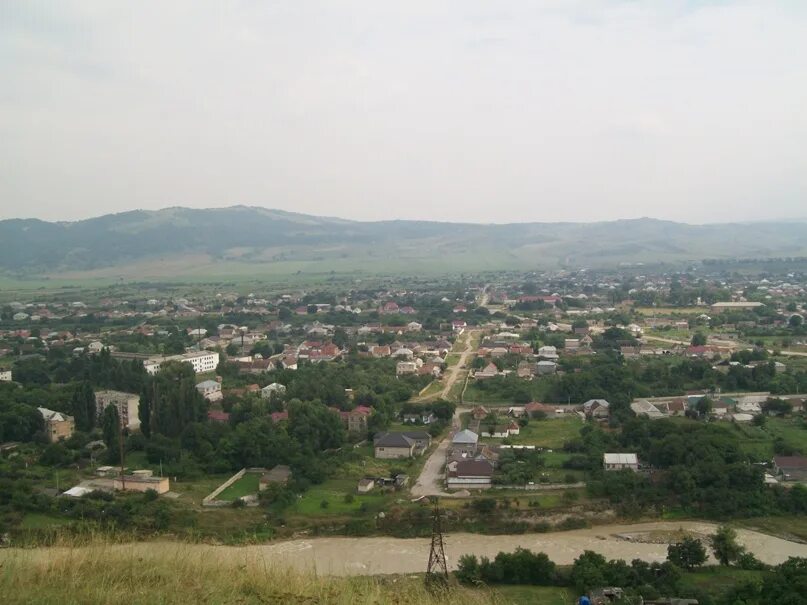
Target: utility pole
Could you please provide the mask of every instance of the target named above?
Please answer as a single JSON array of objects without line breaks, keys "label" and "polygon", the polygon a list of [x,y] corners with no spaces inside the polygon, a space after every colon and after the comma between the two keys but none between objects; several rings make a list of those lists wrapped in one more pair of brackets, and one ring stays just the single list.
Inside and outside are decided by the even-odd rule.
[{"label": "utility pole", "polygon": [[438,498],[434,496],[433,501],[434,506],[432,512],[432,532],[430,552],[425,580],[428,588],[447,588],[448,582],[448,572],[444,548],[444,539],[443,535],[441,515]]}]

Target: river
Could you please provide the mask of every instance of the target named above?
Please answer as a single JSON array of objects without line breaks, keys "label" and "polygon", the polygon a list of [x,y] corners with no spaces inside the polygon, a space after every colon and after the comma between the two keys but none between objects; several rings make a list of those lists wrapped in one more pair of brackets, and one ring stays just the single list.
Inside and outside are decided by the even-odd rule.
[{"label": "river", "polygon": [[[165,542],[148,542],[98,547],[81,547],[120,550],[131,556],[146,557],[154,553],[176,550],[176,557],[190,549],[231,564],[251,560],[267,566],[289,566],[302,571],[312,571],[322,575],[370,575],[423,572],[427,561],[430,539],[401,539],[386,537],[320,537],[238,547],[182,544]],[[609,525],[572,531],[516,535],[484,535],[463,533],[447,534],[445,548],[449,567],[454,568],[460,555],[471,553],[492,558],[498,551],[511,551],[518,547],[544,552],[557,564],[570,564],[583,550],[593,550],[609,558],[620,558],[629,561],[636,558],[648,561],[664,561],[668,544],[640,541],[655,532],[673,532],[680,529],[705,536],[714,532],[716,526],[710,523],[685,521],[681,522],[659,522],[628,525]],[[777,564],[793,556],[807,557],[807,546],[754,531],[739,529],[738,540],[764,563]],[[46,561],[50,552],[66,550],[57,547],[27,550],[23,555],[34,561]],[[21,554],[16,549],[0,550],[0,562],[6,555]]]}]

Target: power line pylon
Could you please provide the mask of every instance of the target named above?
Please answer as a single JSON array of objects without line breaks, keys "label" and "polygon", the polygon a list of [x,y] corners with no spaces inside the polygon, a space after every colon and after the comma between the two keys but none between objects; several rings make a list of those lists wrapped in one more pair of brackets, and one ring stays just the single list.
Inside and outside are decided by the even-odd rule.
[{"label": "power line pylon", "polygon": [[444,548],[444,539],[442,527],[442,519],[439,507],[438,498],[434,497],[432,500],[433,504],[432,517],[432,531],[431,544],[426,576],[426,581],[427,587],[437,587],[446,588],[448,584],[448,571]]}]

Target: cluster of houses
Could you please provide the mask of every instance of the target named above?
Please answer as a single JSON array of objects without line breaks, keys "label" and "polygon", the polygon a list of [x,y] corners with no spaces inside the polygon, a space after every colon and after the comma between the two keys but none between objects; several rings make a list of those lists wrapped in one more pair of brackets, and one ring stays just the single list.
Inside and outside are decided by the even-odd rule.
[{"label": "cluster of houses", "polygon": [[[678,416],[699,415],[699,403],[708,397],[710,401],[708,413],[712,418],[742,423],[750,422],[757,416],[764,414],[763,406],[768,399],[772,397],[769,393],[731,396],[710,395],[703,393],[696,393],[681,397],[671,397],[651,399],[641,399],[631,402],[630,407],[636,416],[645,417],[652,420]],[[800,396],[782,396],[781,398],[788,403],[793,411],[800,412],[804,410],[807,398]]]}]

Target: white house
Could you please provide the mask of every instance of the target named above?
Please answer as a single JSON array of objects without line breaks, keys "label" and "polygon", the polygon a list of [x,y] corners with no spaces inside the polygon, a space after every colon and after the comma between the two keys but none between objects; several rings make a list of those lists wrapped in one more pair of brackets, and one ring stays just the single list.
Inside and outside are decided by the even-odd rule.
[{"label": "white house", "polygon": [[557,348],[554,346],[545,345],[538,348],[538,356],[548,360],[558,359]]},{"label": "white house", "polygon": [[196,389],[203,397],[209,401],[220,401],[223,397],[221,385],[218,381],[212,380],[206,380],[196,384]]},{"label": "white house", "polygon": [[279,383],[275,382],[266,386],[261,389],[261,397],[266,399],[271,398],[273,394],[281,395],[285,394],[286,390],[286,386]]},{"label": "white house", "polygon": [[12,380],[12,370],[8,369],[0,369],[0,382],[11,382]]},{"label": "white house", "polygon": [[636,453],[603,453],[603,462],[604,470],[609,471],[627,470],[638,471],[638,458]]}]

